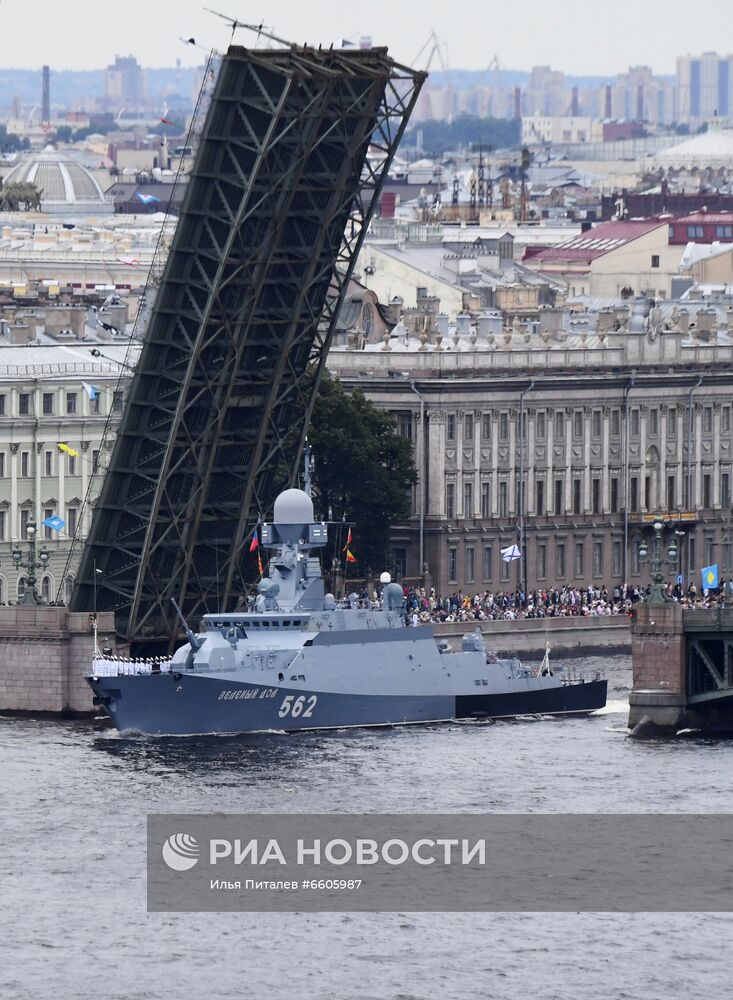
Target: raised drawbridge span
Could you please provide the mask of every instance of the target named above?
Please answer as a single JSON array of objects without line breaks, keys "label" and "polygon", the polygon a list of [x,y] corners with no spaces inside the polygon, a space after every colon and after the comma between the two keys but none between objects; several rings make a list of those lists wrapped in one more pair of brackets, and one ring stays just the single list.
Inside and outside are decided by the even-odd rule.
[{"label": "raised drawbridge span", "polygon": [[271,500],[273,476],[296,429],[303,435],[343,297],[386,174],[425,77],[391,61],[385,49],[341,50],[295,47],[255,50],[232,46],[223,57],[175,232],[81,560],[72,599],[75,610],[115,610],[118,635],[138,646],[156,639],[172,643],[179,630],[169,599],[173,596],[194,623],[206,611],[232,608],[241,594],[244,540]]}]

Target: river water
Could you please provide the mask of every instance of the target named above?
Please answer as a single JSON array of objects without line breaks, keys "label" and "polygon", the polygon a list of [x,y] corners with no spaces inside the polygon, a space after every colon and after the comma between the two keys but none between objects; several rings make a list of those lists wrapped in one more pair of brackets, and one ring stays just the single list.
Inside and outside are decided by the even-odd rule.
[{"label": "river water", "polygon": [[130,739],[77,722],[0,718],[0,839],[3,873],[0,883],[0,997],[66,1000],[177,1000],[246,997],[255,1000],[471,1000],[475,998],[585,1000],[731,997],[732,916],[709,914],[146,914],[145,821],[147,812],[730,812],[733,783],[733,742],[690,735],[673,741],[635,742],[625,732],[631,666],[626,656],[574,662],[585,669],[605,668],[610,680],[608,709],[593,718],[440,726],[326,734],[185,740]]}]

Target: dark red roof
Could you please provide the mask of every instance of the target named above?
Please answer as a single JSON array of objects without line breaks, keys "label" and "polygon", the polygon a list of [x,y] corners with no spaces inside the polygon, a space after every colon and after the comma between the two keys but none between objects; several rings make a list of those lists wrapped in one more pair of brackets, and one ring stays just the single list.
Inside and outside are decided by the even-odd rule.
[{"label": "dark red roof", "polygon": [[733,224],[733,212],[729,211],[715,212],[707,212],[697,211],[684,216],[678,216],[669,222],[676,224]]},{"label": "dark red roof", "polygon": [[543,261],[562,260],[582,262],[589,262],[614,250],[669,223],[669,219],[650,219],[615,221],[603,223],[564,242],[555,246],[543,249],[531,255],[531,261]]}]

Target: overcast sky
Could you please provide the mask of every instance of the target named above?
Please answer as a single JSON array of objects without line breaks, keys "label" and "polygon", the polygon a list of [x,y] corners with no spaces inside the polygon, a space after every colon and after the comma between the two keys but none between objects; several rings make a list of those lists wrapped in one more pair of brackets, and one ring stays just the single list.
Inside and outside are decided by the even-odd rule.
[{"label": "overcast sky", "polygon": [[[279,35],[294,42],[326,43],[367,33],[376,44],[387,44],[395,58],[412,64],[433,30],[446,47],[450,68],[484,69],[496,54],[503,66],[520,70],[545,63],[572,74],[606,75],[624,71],[629,65],[648,64],[659,73],[674,73],[675,55],[733,48],[733,4],[728,0],[615,0],[601,4],[596,0],[374,0],[356,5],[345,0],[271,0],[265,3],[239,0],[208,0],[214,9],[251,23],[263,21]],[[116,55],[134,54],[143,66],[172,66],[179,57],[185,66],[200,63],[204,53],[178,40],[193,36],[204,47],[226,48],[232,31],[200,3],[189,0],[52,0],[0,0],[0,67],[38,68],[46,62],[53,68],[93,69],[106,66]],[[254,35],[239,29],[233,38],[240,44],[253,44]],[[431,46],[427,47],[417,65],[424,68]],[[432,68],[440,66],[436,55]]]}]

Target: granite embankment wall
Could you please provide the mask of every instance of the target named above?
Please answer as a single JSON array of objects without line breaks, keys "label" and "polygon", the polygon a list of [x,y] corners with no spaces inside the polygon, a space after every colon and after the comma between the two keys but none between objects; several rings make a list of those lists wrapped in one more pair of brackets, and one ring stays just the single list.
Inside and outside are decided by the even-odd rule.
[{"label": "granite embankment wall", "polygon": [[[0,711],[72,714],[93,712],[92,693],[84,678],[91,661],[94,643],[89,613],[71,613],[65,607],[29,606],[0,607]],[[98,617],[100,635],[114,634],[113,613],[100,613]]]},{"label": "granite embankment wall", "polygon": [[588,655],[607,652],[626,652],[631,650],[631,636],[630,621],[628,617],[620,615],[604,617],[564,617],[515,621],[501,620],[495,621],[436,624],[435,629],[436,636],[445,637],[453,648],[459,648],[461,637],[467,632],[474,631],[478,623],[483,633],[487,647],[501,654],[514,654],[526,660],[541,659],[548,642],[552,653],[557,656]]}]

